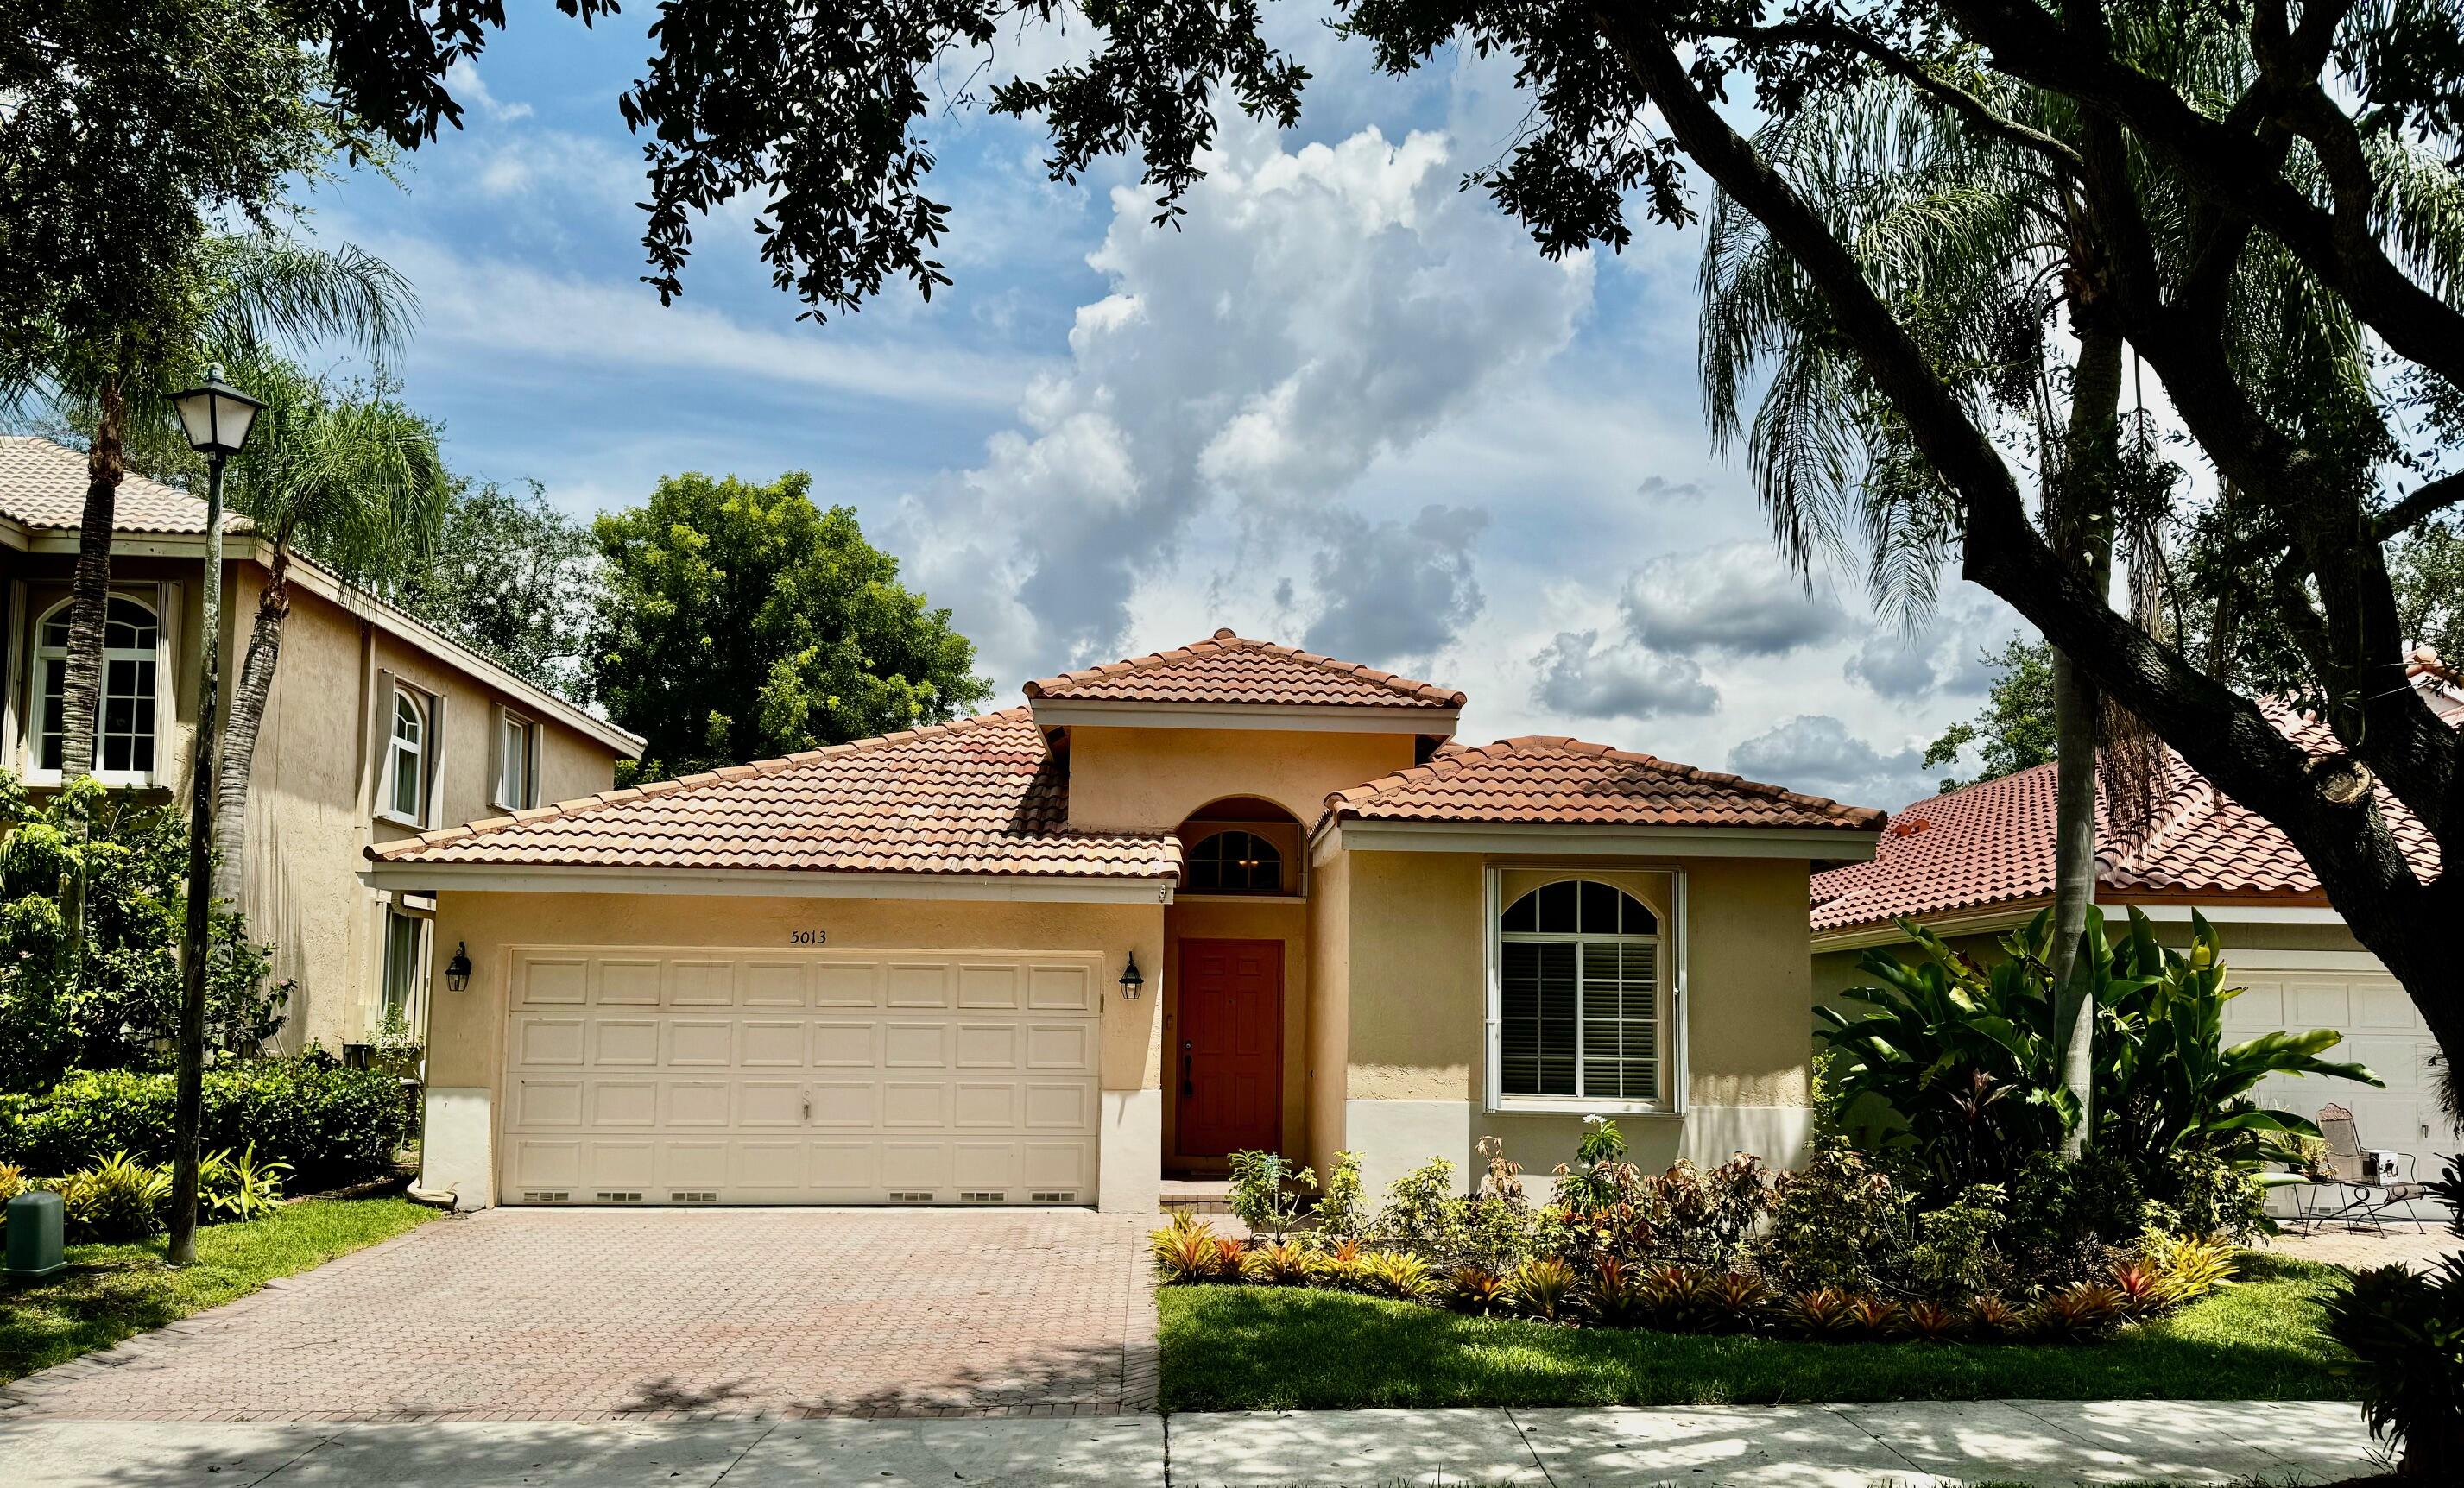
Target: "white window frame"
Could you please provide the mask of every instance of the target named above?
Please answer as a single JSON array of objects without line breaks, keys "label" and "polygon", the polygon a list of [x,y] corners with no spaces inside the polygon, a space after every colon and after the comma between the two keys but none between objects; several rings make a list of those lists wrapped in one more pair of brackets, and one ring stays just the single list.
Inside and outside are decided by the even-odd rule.
[{"label": "white window frame", "polygon": [[[1564,864],[1498,862],[1484,865],[1483,896],[1485,1000],[1485,1106],[1487,1113],[1533,1112],[1680,1117],[1684,1114],[1688,1069],[1686,951],[1687,875],[1682,870],[1665,868],[1569,869]],[[1508,1095],[1502,1090],[1502,1017],[1504,876],[1508,870],[1563,873],[1579,879],[1592,871],[1615,887],[1614,873],[1640,871],[1665,875],[1671,880],[1671,902],[1661,919],[1658,961],[1667,998],[1661,1061],[1665,1097],[1657,1100],[1595,1099],[1551,1095]],[[1559,934],[1534,934],[1529,940],[1598,939],[1631,944],[1653,937],[1571,937]],[[1582,1019],[1576,1019],[1578,1071]]]},{"label": "white window frame", "polygon": [[[385,750],[379,784],[381,798],[378,818],[414,828],[422,826],[429,796],[430,761],[433,755],[435,711],[432,700],[404,683],[396,682],[386,708]],[[397,805],[398,757],[408,752],[416,774],[416,800],[413,813],[404,814]],[[407,700],[417,716],[419,733],[416,741],[404,741],[399,733],[399,710]]]},{"label": "white window frame", "polygon": [[383,917],[376,1006],[368,1030],[371,1038],[383,1025],[393,996],[394,949],[395,927],[406,922],[416,926],[408,985],[403,991],[404,1024],[424,1041],[426,1026],[426,997],[433,942],[432,914],[407,907],[401,895],[386,904]]},{"label": "white window frame", "polygon": [[[493,803],[501,810],[524,810],[536,807],[539,800],[538,775],[539,745],[539,723],[509,709],[497,710],[496,777],[492,789]],[[508,790],[508,774],[517,767],[520,772],[520,786]]]},{"label": "white window frame", "polygon": [[[44,673],[45,662],[64,659],[64,651],[42,644],[44,626],[74,604],[74,596],[64,596],[33,614],[25,630],[24,697],[26,702],[22,780],[33,786],[58,786],[66,777],[63,769],[40,767],[43,736],[49,721]],[[153,616],[156,639],[150,655],[154,666],[154,769],[143,771],[89,770],[90,777],[106,786],[148,787],[170,775],[167,756],[171,748],[165,711],[177,705],[170,686],[172,658],[165,653],[171,631],[161,593],[143,594],[114,588],[107,599],[134,603]],[[106,647],[102,654],[107,689],[109,664],[113,659],[137,660],[143,653]],[[97,759],[101,757],[103,717],[99,713],[96,722]]]}]

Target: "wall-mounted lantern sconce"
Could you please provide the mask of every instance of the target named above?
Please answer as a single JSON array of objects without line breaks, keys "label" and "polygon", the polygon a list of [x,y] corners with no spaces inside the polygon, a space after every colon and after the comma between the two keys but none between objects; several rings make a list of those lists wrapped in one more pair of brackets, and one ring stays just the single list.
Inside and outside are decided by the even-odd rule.
[{"label": "wall-mounted lantern sconce", "polygon": [[473,965],[467,954],[467,942],[457,943],[457,952],[446,966],[446,979],[448,987],[453,993],[461,993],[468,988],[473,971]]},{"label": "wall-mounted lantern sconce", "polygon": [[1119,984],[1125,1000],[1134,1000],[1138,997],[1144,979],[1134,958],[1133,950],[1129,954],[1125,969],[1119,980]]}]

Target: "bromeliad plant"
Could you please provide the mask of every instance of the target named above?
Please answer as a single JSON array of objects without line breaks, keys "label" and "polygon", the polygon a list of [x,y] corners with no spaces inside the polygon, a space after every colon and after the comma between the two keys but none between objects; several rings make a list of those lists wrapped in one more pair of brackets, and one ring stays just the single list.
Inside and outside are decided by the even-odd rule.
[{"label": "bromeliad plant", "polygon": [[2049,909],[2001,942],[2004,959],[1984,967],[1910,920],[1900,926],[1924,954],[1911,963],[1883,949],[1868,952],[1860,964],[1876,982],[1844,995],[1873,1011],[1856,1015],[1819,1006],[1817,1034],[1840,1054],[1834,1070],[1855,1117],[1881,1119],[1868,1138],[1946,1195],[1978,1184],[2011,1184],[2032,1161],[2056,1150],[2083,1115],[2060,1079],[2061,1031],[2083,999],[2095,1007],[2092,1149],[2148,1176],[2186,1158],[2211,1159],[2249,1172],[2288,1155],[2316,1127],[2299,1114],[2258,1107],[2250,1093],[2271,1074],[2314,1074],[2380,1084],[2365,1065],[2320,1058],[2343,1039],[2334,1029],[2271,1033],[2229,1046],[2223,1038],[2223,1010],[2242,990],[2229,986],[2218,935],[2195,910],[2189,952],[2163,947],[2136,908],[2125,933],[2109,939],[2101,914],[2092,908],[2070,979],[2057,988],[2051,979],[2054,927]]}]

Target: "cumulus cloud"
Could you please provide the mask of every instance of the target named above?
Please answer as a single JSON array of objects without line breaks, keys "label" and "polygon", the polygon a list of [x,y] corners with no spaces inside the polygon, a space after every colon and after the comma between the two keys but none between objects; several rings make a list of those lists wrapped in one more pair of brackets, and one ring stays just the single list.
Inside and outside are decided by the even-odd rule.
[{"label": "cumulus cloud", "polygon": [[1912,746],[1886,753],[1852,733],[1838,718],[1821,714],[1796,716],[1736,745],[1730,752],[1729,769],[1748,777],[1852,803],[1895,808],[1932,793],[1922,771],[1922,751]]},{"label": "cumulus cloud", "polygon": [[1660,654],[1636,646],[1602,645],[1598,631],[1561,632],[1530,661],[1534,670],[1533,702],[1551,712],[1586,719],[1614,718],[1644,719],[1675,715],[1705,715],[1716,709],[1720,695],[1692,658]]},{"label": "cumulus cloud", "polygon": [[1619,602],[1627,625],[1637,639],[1666,654],[1710,650],[1744,656],[1779,656],[1838,637],[1848,630],[1851,621],[1835,600],[1818,590],[1811,596],[1767,543],[1734,542],[1700,552],[1657,558],[1628,577]]},{"label": "cumulus cloud", "polygon": [[1348,658],[1373,657],[1389,662],[1427,657],[1445,646],[1481,610],[1485,599],[1473,574],[1472,547],[1490,520],[1485,511],[1431,504],[1408,521],[1371,522],[1347,513],[1331,521],[1333,531],[1314,560],[1316,581],[1328,603],[1306,631],[1305,646],[1323,654]]},{"label": "cumulus cloud", "polygon": [[1939,680],[1937,669],[1938,645],[1912,642],[1890,630],[1877,630],[1844,662],[1843,675],[1867,687],[1881,697],[1898,700],[1919,698],[1934,690]]},{"label": "cumulus cloud", "polygon": [[1965,582],[1945,596],[1941,608],[1924,631],[1909,637],[1893,629],[1876,628],[1842,664],[1842,675],[1887,700],[1905,703],[1927,698],[1954,699],[1982,693],[1991,684],[1994,673],[1984,653],[1998,649],[2002,637],[2023,630],[2026,624],[1998,598]]},{"label": "cumulus cloud", "polygon": [[1353,486],[1376,460],[1413,446],[1492,385],[1564,347],[1590,300],[1593,268],[1585,254],[1551,265],[1481,198],[1455,189],[1463,166],[1445,136],[1418,132],[1397,143],[1368,128],[1339,142],[1288,150],[1273,132],[1231,124],[1177,230],[1153,229],[1147,192],[1116,189],[1109,233],[1088,262],[1108,278],[1107,294],[1077,310],[1066,367],[1036,381],[976,467],[912,493],[899,507],[897,540],[935,602],[952,603],[996,670],[1011,675],[1119,653],[1142,582],[1192,587],[1190,531],[1209,512],[1239,528],[1243,562],[1277,576],[1308,563],[1319,579],[1307,635],[1369,663],[1424,654],[1444,645],[1482,606],[1470,558],[1474,514],[1444,507],[1408,516],[1342,515]]}]

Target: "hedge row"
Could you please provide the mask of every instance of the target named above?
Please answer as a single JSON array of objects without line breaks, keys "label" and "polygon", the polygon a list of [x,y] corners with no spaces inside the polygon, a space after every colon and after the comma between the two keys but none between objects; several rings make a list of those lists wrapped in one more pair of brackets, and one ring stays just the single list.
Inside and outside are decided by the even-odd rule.
[{"label": "hedge row", "polygon": [[[251,1061],[207,1071],[203,1081],[202,1148],[241,1152],[253,1144],[257,1159],[289,1162],[292,1192],[313,1193],[365,1181],[389,1173],[396,1153],[416,1129],[415,1093],[393,1075],[347,1068],[314,1056]],[[165,1162],[169,1157],[176,1098],[171,1074],[96,1070],[74,1074],[45,1092],[0,1097],[0,1159],[31,1173],[60,1174],[81,1170],[119,1151],[143,1162]]]}]

